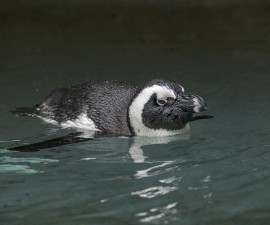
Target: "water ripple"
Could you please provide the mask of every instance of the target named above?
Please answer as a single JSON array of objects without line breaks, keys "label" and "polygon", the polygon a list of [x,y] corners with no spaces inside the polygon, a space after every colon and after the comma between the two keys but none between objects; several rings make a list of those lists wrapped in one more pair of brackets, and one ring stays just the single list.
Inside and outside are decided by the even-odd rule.
[{"label": "water ripple", "polygon": [[5,156],[1,157],[0,158],[0,163],[6,163],[4,162],[13,163],[18,163],[16,162],[23,163],[41,163],[45,164],[50,163],[59,162],[59,160],[50,159],[38,158],[16,158]]},{"label": "water ripple", "polygon": [[12,172],[26,174],[41,173],[44,171],[40,171],[32,169],[29,166],[25,165],[21,165],[7,164],[3,164],[5,165],[0,165],[0,173]]},{"label": "water ripple", "polygon": [[[176,167],[169,168],[164,170],[163,168],[175,162],[173,161],[168,161],[166,162],[165,162],[159,165],[148,168],[149,169],[141,170],[137,171],[135,175],[134,175],[136,179],[146,178],[149,177],[154,176],[158,174],[163,173],[165,171],[172,170],[176,168]],[[161,168],[163,169],[160,169]]]},{"label": "water ripple", "polygon": [[177,209],[174,207],[176,207],[178,203],[176,202],[172,203],[171,203],[165,206],[158,207],[150,209],[148,212],[142,212],[138,213],[134,216],[139,217],[140,217],[140,222],[146,222],[144,223],[151,222],[157,222],[161,219],[165,219],[164,223],[167,223],[175,219],[175,218],[173,215],[177,214]]},{"label": "water ripple", "polygon": [[211,176],[206,176],[205,178],[200,181],[201,182],[202,182],[206,183],[211,181]]},{"label": "water ripple", "polygon": [[156,187],[151,187],[143,190],[137,191],[130,193],[133,195],[137,195],[141,197],[141,198],[145,198],[150,199],[167,194],[178,189],[177,187],[165,186],[154,186]]},{"label": "water ripple", "polygon": [[164,183],[168,184],[172,183],[176,181],[179,181],[179,183],[182,179],[182,177],[176,177],[174,176],[172,177],[160,180],[159,181],[160,183]]},{"label": "water ripple", "polygon": [[53,163],[59,162],[59,160],[48,159],[40,158],[18,158],[6,156],[2,156],[4,157],[0,157],[0,173],[4,173],[11,172],[26,174],[37,173],[42,173],[43,171],[32,169],[30,166],[26,165],[12,164],[15,163],[28,163],[33,164],[40,163],[44,164]]}]

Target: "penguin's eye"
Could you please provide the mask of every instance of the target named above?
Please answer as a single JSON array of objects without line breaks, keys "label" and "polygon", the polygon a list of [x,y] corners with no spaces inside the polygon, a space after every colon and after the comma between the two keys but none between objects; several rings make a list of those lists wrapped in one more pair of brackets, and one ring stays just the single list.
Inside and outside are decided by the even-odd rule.
[{"label": "penguin's eye", "polygon": [[167,97],[166,99],[157,99],[157,104],[161,106],[166,105],[164,104],[169,104],[170,105],[174,103],[175,99],[171,97]]},{"label": "penguin's eye", "polygon": [[162,106],[166,104],[166,101],[163,99],[158,99],[157,102],[158,105]]}]

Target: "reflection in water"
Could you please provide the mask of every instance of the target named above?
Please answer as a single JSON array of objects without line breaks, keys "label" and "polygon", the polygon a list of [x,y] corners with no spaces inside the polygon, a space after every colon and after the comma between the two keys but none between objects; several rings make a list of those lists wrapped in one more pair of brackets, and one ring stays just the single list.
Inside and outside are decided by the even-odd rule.
[{"label": "reflection in water", "polygon": [[27,174],[36,173],[40,173],[44,171],[41,171],[33,169],[28,165],[21,165],[21,163],[39,164],[40,163],[44,164],[53,163],[59,162],[59,160],[46,159],[40,158],[17,158],[13,157],[3,156],[4,157],[0,157],[0,173],[14,172],[18,173]]},{"label": "reflection in water", "polygon": [[185,140],[189,140],[190,136],[189,132],[185,134],[181,135],[170,136],[166,137],[150,137],[152,138],[146,137],[135,137],[133,138],[133,142],[130,147],[129,149],[129,153],[131,157],[135,163],[141,163],[145,162],[146,158],[147,158],[144,154],[142,148],[143,146],[159,144],[167,144],[174,141]]},{"label": "reflection in water", "polygon": [[156,187],[151,187],[146,189],[130,193],[133,195],[137,195],[141,197],[141,198],[145,198],[150,199],[154,198],[158,196],[164,195],[176,190],[178,189],[176,187],[164,186],[154,186]]},{"label": "reflection in water", "polygon": [[[144,189],[132,192],[131,195],[139,197],[148,201],[151,201],[151,199],[160,198],[163,196],[171,194],[176,192],[179,188],[179,182],[181,182],[182,177],[170,176],[175,171],[179,171],[179,167],[175,163],[174,161],[167,161],[158,165],[152,166],[146,169],[142,170],[138,170],[134,175],[135,179],[148,179],[151,177],[156,176],[158,177],[162,175],[163,179],[158,179],[159,185],[148,187]],[[163,221],[165,225],[177,219],[178,210],[176,208],[179,202],[174,202],[164,206],[164,205],[146,210],[135,214],[135,215],[139,220],[139,222],[146,223],[159,223]]]},{"label": "reflection in water", "polygon": [[0,149],[0,154],[7,153],[15,153],[11,151],[6,149]]},{"label": "reflection in water", "polygon": [[6,156],[2,156],[4,157],[0,157],[0,162],[5,163],[5,162],[12,163],[41,163],[45,164],[55,162],[59,162],[59,160],[46,159],[40,158],[14,158]]},{"label": "reflection in water", "polygon": [[[147,157],[145,155],[142,148],[148,145],[160,144],[164,144],[181,139],[185,140],[189,138],[189,134],[184,136],[174,136],[170,137],[150,138],[139,137],[131,138],[121,138],[121,142],[118,138],[108,138],[103,140],[108,151],[112,145],[114,153],[116,149],[125,149],[123,145],[125,142],[129,154],[134,163],[141,163],[146,162]],[[21,157],[23,158],[16,157],[4,156],[0,158],[0,172],[32,173],[42,172],[37,170],[32,169],[28,164],[39,163],[45,164],[59,162],[59,160],[46,159],[41,156],[41,158],[29,157],[30,158]],[[168,161],[156,166],[151,167],[145,170],[137,171],[135,175],[134,175],[137,179],[155,175],[163,172],[162,168],[174,162]],[[97,160],[98,157],[88,156],[80,159],[84,161],[88,161]],[[9,151],[2,148],[0,153],[16,153],[16,151]],[[89,132],[82,132],[83,138],[89,138]],[[167,171],[174,168],[165,168]],[[94,142],[87,143],[92,146]],[[119,144],[121,144],[121,148],[120,148]],[[128,154],[125,151],[124,154]]]},{"label": "reflection in water", "polygon": [[189,188],[188,186],[188,190],[194,191],[206,189],[208,188],[208,186],[204,186],[196,187],[190,186]]},{"label": "reflection in water", "polygon": [[22,141],[20,140],[12,140],[10,141],[0,141],[0,143],[4,143],[17,142]]},{"label": "reflection in water", "polygon": [[168,220],[166,222],[172,221],[176,218],[172,215],[174,215],[177,213],[177,209],[174,207],[176,207],[178,203],[176,202],[169,204],[164,206],[153,208],[146,212],[137,213],[135,216],[140,218],[140,222],[153,222],[157,221],[162,218],[167,217],[168,217]]},{"label": "reflection in water", "polygon": [[[150,138],[137,137],[133,138],[103,138],[92,141],[80,143],[76,143],[72,146],[66,148],[74,152],[73,159],[77,159],[79,169],[81,169],[83,162],[88,161],[87,165],[94,165],[90,162],[107,162],[109,157],[111,163],[115,159],[118,163],[120,159],[126,163],[126,159],[134,163],[145,163],[141,165],[135,165],[139,167],[132,172],[133,176],[124,176],[110,177],[101,181],[104,182],[124,182],[132,177],[133,182],[140,183],[136,189],[128,190],[128,195],[121,193],[121,200],[125,196],[140,199],[140,201],[148,201],[145,206],[131,213],[135,217],[138,223],[169,223],[179,219],[179,207],[180,203],[173,197],[181,194],[184,189],[192,195],[200,196],[204,201],[210,203],[213,194],[208,189],[208,183],[212,178],[209,174],[205,174],[191,183],[186,184],[184,179],[185,175],[181,172],[186,168],[181,165],[187,160],[177,158],[177,162],[172,160],[156,160],[143,148],[149,145],[156,145],[162,149],[164,144],[190,138],[187,136],[172,136],[174,137]],[[0,157],[0,172],[5,173],[10,172],[24,174],[42,173],[43,171],[32,168],[31,164],[39,163],[45,164],[58,162],[62,160],[45,159],[44,152],[39,151],[40,157],[20,157],[14,154],[7,156]],[[98,203],[106,207],[114,202],[109,200],[106,194],[100,196]],[[61,155],[56,156],[63,158],[69,151],[61,151]],[[102,176],[100,173],[97,177],[103,176],[104,170],[102,170]],[[96,146],[100,148],[95,152]],[[78,146],[75,152],[74,146]],[[128,155],[131,157],[124,157]],[[100,165],[102,168],[104,165]]]},{"label": "reflection in water", "polygon": [[179,182],[181,182],[182,178],[183,177],[178,177],[172,176],[174,177],[171,177],[164,179],[159,180],[159,182],[163,183],[168,184],[178,181]]},{"label": "reflection in water", "polygon": [[206,183],[211,181],[211,176],[210,175],[206,176],[203,180],[202,178],[201,182],[205,182]]},{"label": "reflection in water", "polygon": [[[171,216],[177,213],[177,209],[176,211],[175,206],[179,203],[175,202],[164,206],[158,207],[149,209],[149,210],[141,212],[135,214],[135,216],[140,218],[139,221],[142,222],[151,222],[158,221],[161,219],[163,219],[171,221],[175,218]],[[143,190],[132,192],[131,195],[138,196],[141,198],[148,199],[152,199],[166,195],[177,190],[179,188],[176,186],[152,186],[154,187],[147,188]]]},{"label": "reflection in water", "polygon": [[[137,171],[135,175],[134,175],[136,179],[144,178],[157,175],[158,174],[163,173],[164,171],[163,167],[167,167],[165,166],[169,165],[173,163],[173,161],[168,161],[156,166],[150,167],[148,169],[142,170]],[[171,169],[173,169],[172,167]],[[168,169],[167,170],[168,172]]]},{"label": "reflection in water", "polygon": [[86,161],[91,160],[95,160],[97,158],[87,157],[86,158],[82,158],[81,160],[85,160]]},{"label": "reflection in water", "polygon": [[[212,176],[208,174],[204,174],[204,176],[194,176],[194,180],[188,184],[184,173],[178,172],[187,169],[179,165],[179,159],[176,161],[165,161],[158,164],[145,164],[149,167],[137,171],[134,175],[135,180],[146,179],[144,180],[152,179],[159,182],[159,184],[152,185],[152,183],[148,186],[138,190],[131,192],[131,196],[137,196],[145,201],[151,201],[155,202],[164,199],[169,199],[176,195],[185,191],[187,195],[194,196],[194,195],[205,201],[204,204],[211,204],[213,194],[208,185],[212,181]],[[179,211],[177,207],[181,202],[174,201],[174,202],[154,208],[145,209],[142,211],[135,213],[135,217],[142,223],[160,223],[168,224],[179,219]],[[147,145],[168,143],[175,140],[176,136],[172,138],[152,139],[144,142],[143,139],[135,139],[131,147],[129,152],[135,163],[147,161],[142,147]],[[195,171],[199,172],[200,168],[198,164],[197,166],[192,165],[191,168],[195,168]],[[182,164],[186,160],[181,160]],[[147,159],[150,163],[149,157]]]},{"label": "reflection in water", "polygon": [[42,173],[42,171],[38,171],[30,168],[29,166],[25,165],[21,165],[7,164],[3,164],[5,165],[0,165],[0,173],[15,172],[15,173],[28,174],[38,173]]}]

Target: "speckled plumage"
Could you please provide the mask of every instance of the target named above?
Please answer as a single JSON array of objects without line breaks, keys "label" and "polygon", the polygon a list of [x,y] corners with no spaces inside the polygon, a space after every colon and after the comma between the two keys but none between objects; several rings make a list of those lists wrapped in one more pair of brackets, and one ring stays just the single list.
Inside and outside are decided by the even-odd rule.
[{"label": "speckled plumage", "polygon": [[75,121],[78,117],[84,113],[94,122],[97,129],[105,133],[112,133],[118,135],[131,135],[131,133],[128,125],[127,110],[131,100],[137,91],[137,87],[125,84],[115,81],[107,81],[103,82],[91,82],[73,86],[68,88],[59,88],[52,92],[36,109],[34,113],[38,116],[56,121],[57,123],[64,124],[70,121]]},{"label": "speckled plumage", "polygon": [[183,87],[176,83],[162,79],[157,79],[150,82],[141,88],[115,81],[91,82],[73,86],[66,88],[59,88],[54,91],[40,104],[33,109],[20,108],[17,112],[20,114],[36,116],[50,122],[56,123],[65,127],[75,127],[98,131],[102,133],[108,134],[128,136],[134,135],[147,136],[167,136],[184,133],[189,131],[188,123],[191,119],[194,112],[202,111],[206,109],[206,105],[200,96],[186,94]]}]

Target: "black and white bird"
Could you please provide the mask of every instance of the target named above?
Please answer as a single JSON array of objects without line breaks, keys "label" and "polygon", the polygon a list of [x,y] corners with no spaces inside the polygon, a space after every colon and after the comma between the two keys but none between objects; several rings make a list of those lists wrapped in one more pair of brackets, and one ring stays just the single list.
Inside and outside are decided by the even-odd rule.
[{"label": "black and white bird", "polygon": [[201,112],[207,109],[205,101],[198,95],[186,93],[184,89],[180,84],[164,79],[154,79],[141,88],[115,81],[90,82],[66,88],[59,88],[54,91],[40,104],[33,108],[18,108],[16,112],[20,115],[36,116],[48,122],[57,124],[63,127],[72,127],[95,131],[105,134],[120,136],[168,136],[186,133],[189,131],[189,123],[192,119],[193,114],[197,112]]}]

